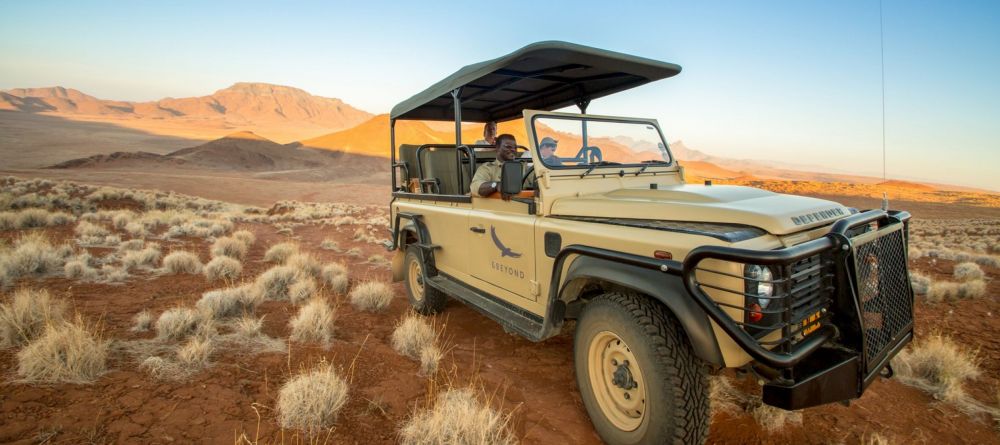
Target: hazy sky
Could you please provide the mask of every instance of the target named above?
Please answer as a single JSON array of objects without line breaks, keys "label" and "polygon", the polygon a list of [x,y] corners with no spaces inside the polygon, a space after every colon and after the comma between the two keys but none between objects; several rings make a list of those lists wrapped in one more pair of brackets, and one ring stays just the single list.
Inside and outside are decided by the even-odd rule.
[{"label": "hazy sky", "polygon": [[[882,115],[878,1],[787,1],[679,2],[577,1],[560,4],[539,1],[449,2],[422,1],[399,4],[369,0],[340,5],[335,2],[122,2],[49,2],[0,2],[0,88],[63,85],[105,99],[138,100],[205,95],[241,80],[292,85],[318,95],[336,97],[367,111],[381,113],[464,65],[493,58],[539,40],[564,40],[676,63],[684,67],[681,75],[592,103],[590,113],[656,117],[670,140],[682,139],[689,147],[719,156],[779,160],[877,176],[882,172]],[[886,143],[889,177],[952,183],[1000,189],[1000,1],[884,1]]]}]

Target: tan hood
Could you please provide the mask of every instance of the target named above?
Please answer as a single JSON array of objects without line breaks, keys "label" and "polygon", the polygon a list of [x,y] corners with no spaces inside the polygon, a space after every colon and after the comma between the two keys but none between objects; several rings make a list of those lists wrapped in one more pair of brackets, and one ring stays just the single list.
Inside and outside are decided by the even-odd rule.
[{"label": "tan hood", "polygon": [[560,198],[552,204],[551,215],[663,220],[676,221],[734,223],[757,227],[775,235],[784,235],[824,225],[850,214],[847,208],[835,202],[802,196],[780,194],[749,187],[717,185],[710,186],[696,185],[673,185],[656,189],[621,189],[604,193],[574,197]]}]

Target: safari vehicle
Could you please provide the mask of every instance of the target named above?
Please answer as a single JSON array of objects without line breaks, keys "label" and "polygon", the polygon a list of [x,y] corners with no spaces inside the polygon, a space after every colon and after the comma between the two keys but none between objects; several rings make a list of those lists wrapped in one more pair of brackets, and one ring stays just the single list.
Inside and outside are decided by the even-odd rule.
[{"label": "safari vehicle", "polygon": [[[537,342],[558,334],[568,320],[576,320],[574,343],[575,373],[584,404],[599,435],[610,444],[704,442],[709,420],[706,376],[723,368],[742,368],[760,376],[764,403],[789,410],[858,398],[877,377],[891,375],[890,359],[913,337],[913,295],[907,269],[908,212],[879,209],[860,211],[829,201],[735,186],[688,184],[655,119],[586,115],[589,101],[680,73],[678,65],[562,42],[532,44],[505,56],[465,67],[391,110],[393,278],[404,281],[411,305],[423,315],[441,311],[450,296],[498,322],[508,331]],[[462,122],[508,121],[520,118],[525,122],[524,155],[502,164],[501,193],[482,198],[470,195],[470,182],[477,168],[498,155],[490,146],[463,143]],[[454,120],[455,144],[395,145],[395,127],[399,120]],[[542,158],[537,143],[546,136],[558,140],[557,160]],[[552,112],[575,104],[581,113]]]}]

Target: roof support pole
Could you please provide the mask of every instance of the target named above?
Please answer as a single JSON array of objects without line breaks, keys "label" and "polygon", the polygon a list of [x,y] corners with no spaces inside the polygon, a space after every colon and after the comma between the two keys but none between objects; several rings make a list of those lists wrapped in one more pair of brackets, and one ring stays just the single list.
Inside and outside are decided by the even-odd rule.
[{"label": "roof support pole", "polygon": [[461,139],[461,98],[460,98],[462,87],[455,89],[451,91],[451,95],[453,99],[453,103],[455,120],[456,147],[462,144]]},{"label": "roof support pole", "polygon": [[[586,153],[590,152],[585,148],[588,147],[588,140],[587,123],[586,119],[581,120],[582,126],[582,146]],[[590,99],[580,99],[576,101],[576,104],[580,110],[581,114],[585,114],[590,102]]]},{"label": "roof support pole", "polygon": [[391,118],[389,123],[390,129],[390,143],[391,165],[390,163],[391,171],[391,181],[393,193],[397,190],[396,161],[395,132],[395,126],[396,120]]}]

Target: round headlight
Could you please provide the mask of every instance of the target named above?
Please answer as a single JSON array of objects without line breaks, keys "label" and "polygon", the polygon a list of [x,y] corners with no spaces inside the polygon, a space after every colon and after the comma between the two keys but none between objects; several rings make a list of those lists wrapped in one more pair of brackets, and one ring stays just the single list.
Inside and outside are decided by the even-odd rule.
[{"label": "round headlight", "polygon": [[[756,265],[748,265],[746,271],[747,278],[751,279],[750,287],[750,292],[763,297],[769,297],[773,296],[774,287],[773,282],[773,272],[767,267]],[[758,302],[762,308],[766,308],[770,304],[771,298],[759,298]]]}]

